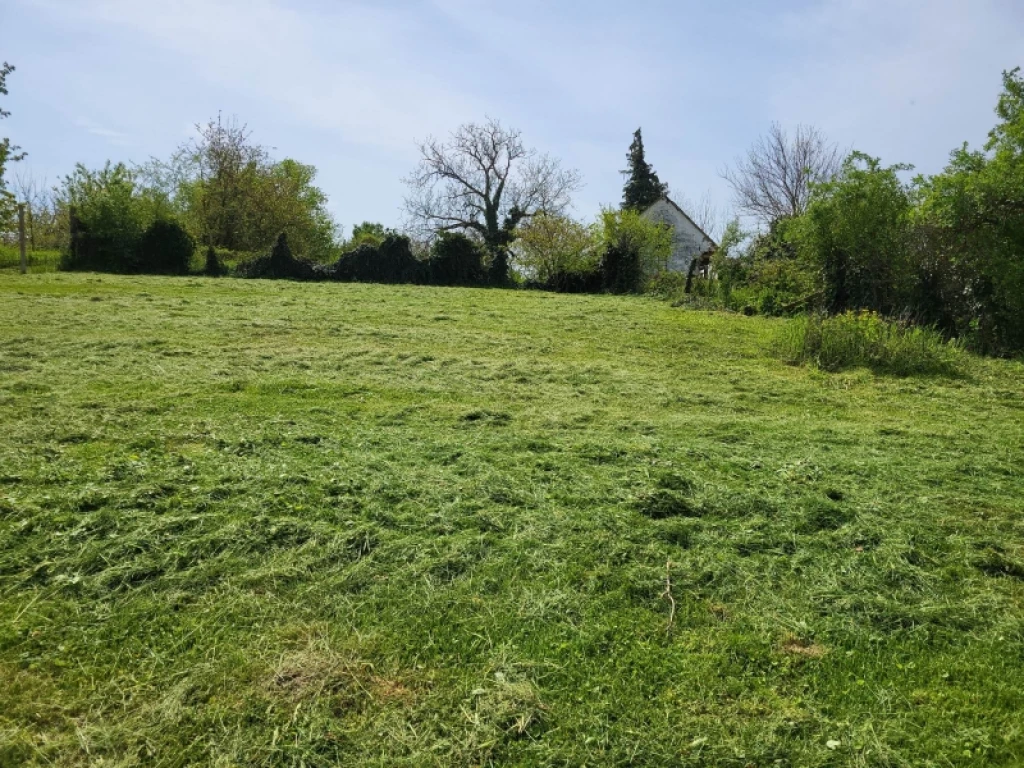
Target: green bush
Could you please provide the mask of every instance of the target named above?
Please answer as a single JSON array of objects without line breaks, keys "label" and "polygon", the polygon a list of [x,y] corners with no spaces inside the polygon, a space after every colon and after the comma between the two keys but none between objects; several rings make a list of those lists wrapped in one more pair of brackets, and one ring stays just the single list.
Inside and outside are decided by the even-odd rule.
[{"label": "green bush", "polygon": [[870,311],[843,313],[835,316],[809,315],[790,321],[779,340],[779,352],[785,361],[796,364],[812,363],[823,370],[833,371],[862,366],[877,372],[903,376],[917,374],[954,374],[962,370],[964,355],[959,342],[945,340],[942,335],[933,329],[889,321]]},{"label": "green bush", "polygon": [[212,246],[208,246],[205,257],[203,272],[206,275],[212,277],[219,277],[225,275],[227,271],[225,266],[218,255],[217,250]]},{"label": "green bush", "polygon": [[390,231],[379,246],[365,243],[354,250],[344,254],[333,264],[315,266],[316,275],[319,279],[392,284],[406,284],[420,282],[423,267],[413,254],[409,238]]},{"label": "green bush", "polygon": [[147,274],[161,274],[184,275],[189,273],[191,259],[195,249],[195,242],[183,226],[174,221],[156,220],[143,233],[138,243],[135,258],[130,266],[132,271]]},{"label": "green bush", "polygon": [[247,260],[238,265],[235,273],[240,277],[251,278],[309,280],[318,278],[314,266],[307,262],[297,258],[293,255],[286,235],[281,233],[268,256],[261,256]]},{"label": "green bush", "polygon": [[432,246],[429,258],[421,264],[419,282],[433,285],[456,286],[484,285],[487,275],[483,250],[478,244],[462,233],[454,232],[441,234]]}]

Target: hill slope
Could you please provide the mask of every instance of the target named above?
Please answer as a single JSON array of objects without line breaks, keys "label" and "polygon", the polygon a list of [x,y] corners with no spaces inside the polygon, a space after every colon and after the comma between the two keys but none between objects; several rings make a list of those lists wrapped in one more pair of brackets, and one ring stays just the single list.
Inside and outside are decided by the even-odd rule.
[{"label": "hill slope", "polygon": [[683,311],[640,298],[554,296],[541,293],[55,274],[0,279],[0,709],[0,764],[493,765],[1020,765],[1024,760],[1024,402],[1021,364],[978,360],[963,378],[895,379],[859,372],[831,375],[782,365],[769,352],[779,321]]}]

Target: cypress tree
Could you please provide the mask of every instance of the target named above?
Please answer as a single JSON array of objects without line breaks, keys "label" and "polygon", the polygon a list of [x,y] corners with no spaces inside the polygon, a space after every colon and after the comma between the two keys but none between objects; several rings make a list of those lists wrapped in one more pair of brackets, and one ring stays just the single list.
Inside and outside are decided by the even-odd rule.
[{"label": "cypress tree", "polygon": [[628,155],[628,168],[621,173],[628,177],[624,186],[622,208],[642,211],[668,193],[668,185],[661,182],[650,164],[646,162],[641,131],[638,127],[631,144]]}]

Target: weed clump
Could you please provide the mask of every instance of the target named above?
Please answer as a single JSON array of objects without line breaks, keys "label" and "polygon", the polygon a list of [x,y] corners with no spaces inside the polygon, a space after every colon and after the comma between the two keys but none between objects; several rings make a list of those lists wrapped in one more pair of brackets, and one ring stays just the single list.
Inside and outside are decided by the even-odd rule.
[{"label": "weed clump", "polygon": [[888,320],[873,312],[860,311],[831,316],[813,315],[793,320],[787,326],[778,343],[780,355],[786,361],[795,364],[813,364],[823,370],[831,372],[862,366],[877,372],[901,376],[918,375],[954,375],[962,370],[964,359],[961,345],[955,340],[948,341],[934,329]]}]

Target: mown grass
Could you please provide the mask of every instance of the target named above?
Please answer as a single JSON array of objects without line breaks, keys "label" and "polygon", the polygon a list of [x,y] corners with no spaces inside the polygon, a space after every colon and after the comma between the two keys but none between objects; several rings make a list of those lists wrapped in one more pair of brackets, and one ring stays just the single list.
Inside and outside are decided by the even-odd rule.
[{"label": "mown grass", "polygon": [[862,369],[833,374],[784,364],[771,347],[785,321],[679,310],[644,298],[384,286],[55,274],[7,276],[0,281],[0,763],[10,765],[276,765],[1015,766],[1024,763],[1024,408],[1021,363],[976,359],[959,377],[895,378]]}]

